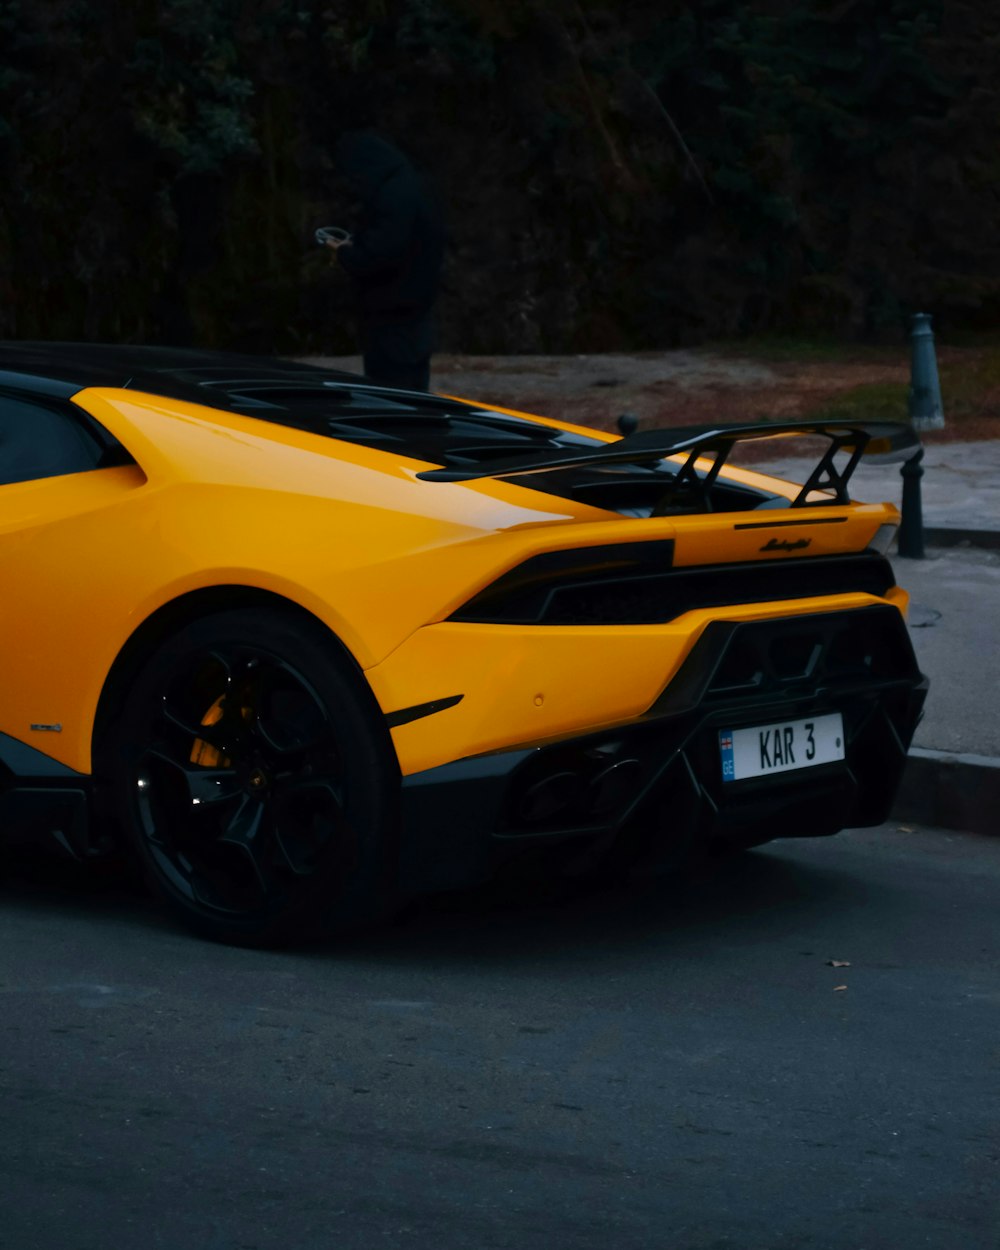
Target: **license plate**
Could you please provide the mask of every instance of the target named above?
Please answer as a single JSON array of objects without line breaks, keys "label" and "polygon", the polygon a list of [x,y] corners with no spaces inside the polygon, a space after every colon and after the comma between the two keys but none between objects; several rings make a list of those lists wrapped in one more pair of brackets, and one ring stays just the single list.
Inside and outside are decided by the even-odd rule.
[{"label": "license plate", "polygon": [[844,739],[841,713],[832,713],[808,719],[733,730],[720,731],[719,738],[723,780],[727,782],[807,768],[844,759]]}]

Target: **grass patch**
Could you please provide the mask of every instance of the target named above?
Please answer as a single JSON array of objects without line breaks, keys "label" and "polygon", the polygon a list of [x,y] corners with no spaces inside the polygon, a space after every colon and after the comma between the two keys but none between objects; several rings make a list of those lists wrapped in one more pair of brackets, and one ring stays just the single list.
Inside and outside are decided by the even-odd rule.
[{"label": "grass patch", "polygon": [[949,360],[939,368],[942,398],[946,421],[950,418],[961,420],[973,417],[1000,416],[1000,344],[993,343],[989,346],[963,350],[962,358]]},{"label": "grass patch", "polygon": [[907,419],[908,384],[887,382],[860,385],[824,401],[810,412],[810,416],[823,420],[847,422],[860,419],[901,421]]},{"label": "grass patch", "polygon": [[[1000,418],[1000,338],[995,334],[955,342],[937,341],[939,372],[946,425],[965,426],[965,437],[994,437],[1000,432],[993,423]],[[713,351],[775,365],[830,366],[833,383],[837,364],[909,366],[910,346],[904,340],[895,346],[854,344],[834,339],[799,338],[792,336],[761,336],[735,341],[713,343]],[[808,416],[831,421],[848,421],[854,419],[903,420],[908,417],[909,381],[871,381],[819,398],[808,409]]]},{"label": "grass patch", "polygon": [[[938,366],[946,426],[964,426],[967,437],[994,437],[999,431],[989,419],[1000,419],[1000,343],[976,348],[946,348],[943,354],[945,358]],[[857,419],[903,420],[908,417],[909,382],[879,382],[859,385],[822,400],[808,414],[819,419],[838,421]]]}]

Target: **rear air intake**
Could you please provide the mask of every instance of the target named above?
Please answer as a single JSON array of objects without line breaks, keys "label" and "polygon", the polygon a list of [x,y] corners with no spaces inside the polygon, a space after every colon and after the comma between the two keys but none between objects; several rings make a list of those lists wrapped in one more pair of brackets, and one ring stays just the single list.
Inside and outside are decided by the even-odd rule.
[{"label": "rear air intake", "polygon": [[672,569],[672,542],[650,542],[550,553],[532,558],[508,572],[456,611],[450,619],[465,622],[549,625],[610,625],[663,623],[695,609],[853,593],[883,597],[896,584],[889,561],[873,553]]}]

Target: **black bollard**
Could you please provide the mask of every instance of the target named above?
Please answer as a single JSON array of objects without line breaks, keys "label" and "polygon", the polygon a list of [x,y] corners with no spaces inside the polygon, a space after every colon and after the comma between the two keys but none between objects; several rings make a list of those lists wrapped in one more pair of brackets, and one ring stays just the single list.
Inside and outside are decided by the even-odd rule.
[{"label": "black bollard", "polygon": [[625,412],[620,415],[617,420],[618,427],[623,437],[633,434],[638,430],[639,422],[637,415],[631,412]]},{"label": "black bollard", "polygon": [[916,454],[904,463],[901,469],[901,475],[903,480],[901,514],[901,520],[898,532],[897,552],[900,557],[919,559],[925,558],[922,513],[921,488],[920,482],[924,471],[921,464],[925,450],[921,447]]}]

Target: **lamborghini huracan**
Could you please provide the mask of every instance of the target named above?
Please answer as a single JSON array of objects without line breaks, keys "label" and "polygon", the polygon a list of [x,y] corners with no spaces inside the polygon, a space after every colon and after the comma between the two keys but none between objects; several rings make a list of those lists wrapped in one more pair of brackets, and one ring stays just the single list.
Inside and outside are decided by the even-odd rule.
[{"label": "lamborghini huracan", "polygon": [[[536,861],[554,872],[583,872],[614,862],[641,874],[670,868],[692,853],[877,824],[887,819],[926,692],[905,628],[906,601],[885,554],[900,517],[893,505],[852,502],[847,483],[861,456],[907,457],[919,446],[907,423],[768,423],[634,431],[622,437],[451,397],[379,387],[361,377],[278,360],[179,349],[2,342],[0,361],[0,838],[51,840],[82,861],[124,850],[188,925],[221,940],[262,945],[369,921],[409,896],[480,882],[512,862]],[[809,437],[816,462],[801,485],[731,465],[732,450],[750,439]]]}]

